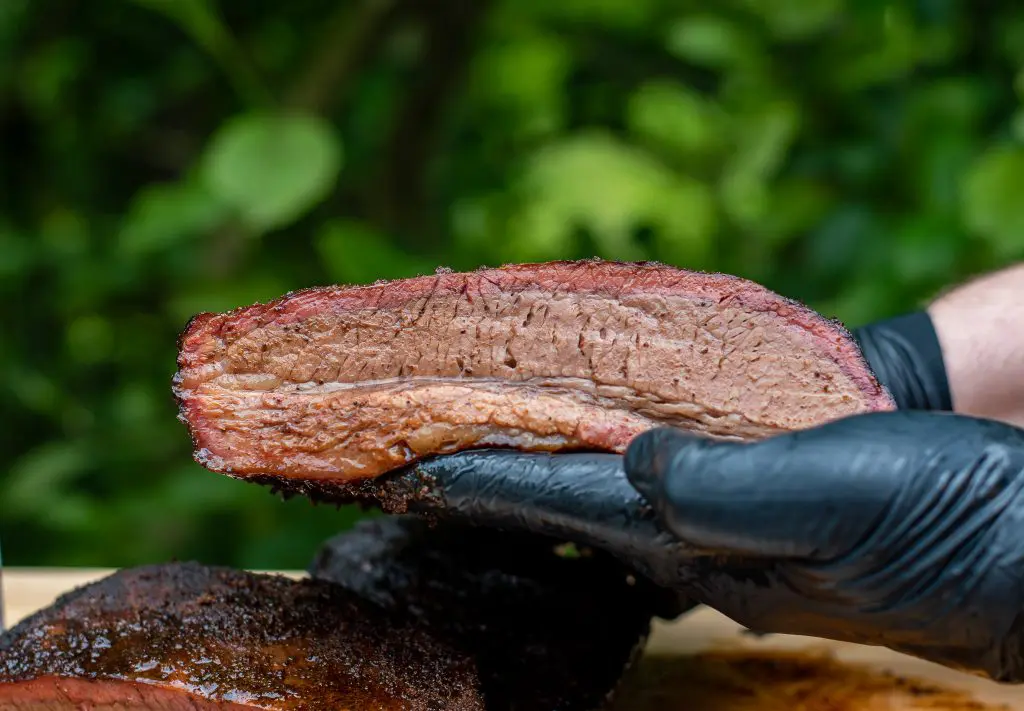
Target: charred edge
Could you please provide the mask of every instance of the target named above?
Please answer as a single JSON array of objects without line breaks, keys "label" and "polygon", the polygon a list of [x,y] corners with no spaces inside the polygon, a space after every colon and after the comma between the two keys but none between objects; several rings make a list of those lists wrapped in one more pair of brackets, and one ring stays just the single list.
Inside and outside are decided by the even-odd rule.
[{"label": "charred edge", "polygon": [[365,509],[376,508],[391,514],[403,514],[408,512],[411,504],[421,504],[425,508],[441,508],[443,503],[434,478],[413,465],[370,480],[364,480],[354,483],[266,475],[242,477],[245,481],[268,487],[272,493],[286,500],[298,496],[306,498],[315,504],[324,504],[339,507],[345,505],[358,505]]},{"label": "charred edge", "polygon": [[215,315],[210,312],[201,312],[191,316],[177,335],[176,344],[178,354],[177,363],[179,370],[182,366],[182,355],[186,338],[188,337],[198,322],[203,319],[207,319]]}]

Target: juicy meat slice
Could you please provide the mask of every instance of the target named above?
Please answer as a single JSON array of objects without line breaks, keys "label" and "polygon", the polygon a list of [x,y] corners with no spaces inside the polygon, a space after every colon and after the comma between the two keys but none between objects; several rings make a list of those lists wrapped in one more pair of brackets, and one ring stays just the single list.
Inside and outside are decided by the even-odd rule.
[{"label": "juicy meat slice", "polygon": [[288,579],[187,563],[128,569],[68,594],[0,637],[0,711],[138,711],[150,709],[189,711],[263,709],[298,711],[439,710],[464,711],[484,709],[472,660],[416,625],[395,617],[329,583]]},{"label": "juicy meat slice", "polygon": [[193,438],[197,460],[210,469],[240,478],[259,476],[345,482],[373,478],[422,458],[471,448],[510,447],[533,451],[594,450],[622,453],[635,434],[659,425],[673,425],[712,437],[754,439],[867,411],[893,409],[893,400],[872,375],[855,341],[841,325],[749,281],[728,275],[699,273],[660,265],[590,261],[519,265],[459,274],[451,272],[366,286],[313,288],[222,315],[202,314],[193,319],[181,337],[174,391]]},{"label": "juicy meat slice", "polygon": [[597,550],[575,557],[563,557],[556,552],[557,541],[545,537],[438,522],[433,525],[414,517],[394,516],[361,522],[355,529],[330,539],[318,553],[309,570],[314,577],[330,580],[392,611],[407,611],[434,634],[475,661],[487,711],[589,711],[603,706],[643,647],[653,614],[678,614],[680,605],[673,594],[639,579],[633,580],[619,563]]}]

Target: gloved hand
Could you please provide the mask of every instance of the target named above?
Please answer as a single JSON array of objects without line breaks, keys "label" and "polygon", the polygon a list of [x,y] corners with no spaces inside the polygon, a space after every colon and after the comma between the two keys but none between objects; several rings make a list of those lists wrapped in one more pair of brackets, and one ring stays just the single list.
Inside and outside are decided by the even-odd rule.
[{"label": "gloved hand", "polygon": [[367,497],[397,512],[409,511],[499,529],[530,532],[606,551],[667,592],[653,613],[666,618],[675,618],[697,605],[680,590],[680,569],[697,552],[659,525],[656,514],[626,478],[622,456],[611,454],[566,453],[560,454],[526,453],[504,450],[474,450],[427,459],[394,476],[382,478],[367,489]]},{"label": "gloved hand", "polygon": [[859,344],[866,360],[880,382],[891,392],[899,410],[911,409],[952,411],[953,405],[943,355],[931,318],[926,310],[912,313],[872,323],[854,330],[852,334]]},{"label": "gloved hand", "polygon": [[627,477],[656,509],[664,526],[683,542],[711,554],[683,565],[678,588],[755,631],[798,634],[883,646],[1003,681],[1024,682],[1024,431],[1004,424],[946,413],[907,411],[861,415],[754,443],[711,442],[664,428],[637,436],[624,457]]},{"label": "gloved hand", "polygon": [[[865,618],[871,623],[861,627],[863,620],[849,610],[859,609],[857,598],[831,600],[829,578],[818,580],[821,590],[805,586],[816,607],[809,608],[799,586],[788,591],[788,575],[798,580],[825,560],[813,557],[805,561],[811,567],[793,568],[800,560],[721,547],[719,540],[687,536],[672,528],[673,503],[653,481],[669,481],[685,475],[667,475],[661,437],[669,448],[684,440],[689,446],[697,445],[680,433],[650,432],[631,449],[631,471],[627,479],[622,457],[608,454],[535,454],[501,450],[469,451],[422,461],[400,475],[380,480],[370,497],[399,504],[399,508],[498,528],[526,530],[604,549],[675,595],[657,614],[673,618],[703,601],[762,631],[797,632],[882,644],[913,653],[915,645],[923,648],[917,654],[955,666],[971,645],[957,638],[972,640],[986,628],[980,619],[949,637],[949,650],[942,630],[914,631],[920,613],[915,607],[893,627],[886,622],[898,606],[888,599],[886,608]],[[735,512],[738,527],[744,516],[767,517],[768,510],[757,507],[763,502],[774,506],[773,514],[781,522],[802,515],[804,505],[820,514],[814,506],[827,504],[836,512],[835,520],[820,516],[813,519],[826,526],[811,541],[867,525],[858,517],[890,496],[903,503],[902,493],[893,493],[912,465],[909,461],[885,459],[896,456],[896,443],[917,452],[918,458],[927,462],[926,450],[917,447],[950,446],[958,435],[951,432],[961,420],[930,420],[913,425],[928,434],[928,439],[894,442],[893,450],[883,446],[893,438],[885,423],[869,419],[867,430],[878,429],[884,436],[866,432],[873,452],[881,451],[880,464],[860,450],[864,427],[858,424],[835,424],[808,436],[830,438],[830,453],[814,455],[835,468],[816,475],[812,455],[792,455],[805,466],[788,480],[797,497],[806,490],[806,498],[791,503],[757,496],[769,479],[754,481],[749,489],[739,491]],[[940,348],[930,318],[924,312],[867,325],[854,333],[879,380],[892,392],[900,410],[951,410],[951,400]],[[900,533],[898,530],[885,542],[893,549],[864,552],[854,577],[879,555],[878,566],[909,552],[896,547]],[[873,475],[888,483],[889,487],[855,491],[853,501],[827,491],[834,477],[857,489]],[[939,496],[938,473],[924,474],[914,490]],[[913,545],[922,548],[946,525],[941,521],[931,521],[932,532]],[[882,593],[900,594],[895,579],[877,582]],[[771,446],[805,442],[796,435],[783,435]],[[798,547],[803,530],[789,530],[789,543]],[[872,580],[858,580],[849,587],[855,593]],[[665,526],[633,485],[652,501]],[[991,423],[960,424],[960,428],[988,427]],[[769,449],[744,450],[732,444],[733,452],[774,451]],[[991,661],[978,662],[975,668],[991,667]],[[997,630],[989,638],[1012,635]],[[953,570],[949,575],[962,577],[970,574]],[[913,413],[896,413],[915,422]],[[757,464],[773,472],[774,463]],[[926,618],[918,624],[943,624]],[[856,474],[840,469],[848,464]],[[713,481],[711,469],[704,478]]]}]

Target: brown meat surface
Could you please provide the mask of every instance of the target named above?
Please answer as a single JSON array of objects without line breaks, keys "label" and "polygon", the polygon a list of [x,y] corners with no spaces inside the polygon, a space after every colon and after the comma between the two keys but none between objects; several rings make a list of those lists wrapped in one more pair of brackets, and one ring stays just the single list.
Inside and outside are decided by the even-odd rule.
[{"label": "brown meat surface", "polygon": [[621,453],[636,434],[658,425],[673,425],[712,437],[754,439],[867,411],[893,409],[892,399],[872,375],[854,340],[843,327],[750,281],[727,275],[698,273],[660,265],[589,261],[510,266],[467,273],[440,272],[435,275],[365,286],[316,288],[289,294],[271,303],[195,317],[181,337],[174,391],[194,440],[196,459],[210,469],[240,478],[259,476],[347,482],[372,478],[430,455],[494,446],[536,451],[593,450]]},{"label": "brown meat surface", "polygon": [[188,563],[127,569],[69,594],[0,637],[0,711],[239,711],[247,708],[298,711],[437,711],[483,710],[473,659],[435,638],[421,626],[403,620],[331,584],[255,574]]}]

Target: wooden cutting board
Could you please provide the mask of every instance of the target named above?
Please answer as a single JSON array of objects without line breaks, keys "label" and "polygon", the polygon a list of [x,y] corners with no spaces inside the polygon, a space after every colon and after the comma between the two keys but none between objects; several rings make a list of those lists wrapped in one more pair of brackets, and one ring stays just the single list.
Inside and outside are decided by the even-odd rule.
[{"label": "wooden cutting board", "polygon": [[[739,626],[710,609],[702,608],[672,623],[657,622],[643,656],[619,689],[613,711],[897,711],[923,709],[950,711],[1000,709],[1024,711],[1024,687],[1000,685],[882,649],[785,635],[757,638],[744,634]],[[4,591],[8,626],[52,602],[58,595],[113,572],[91,569],[4,569]]]}]

